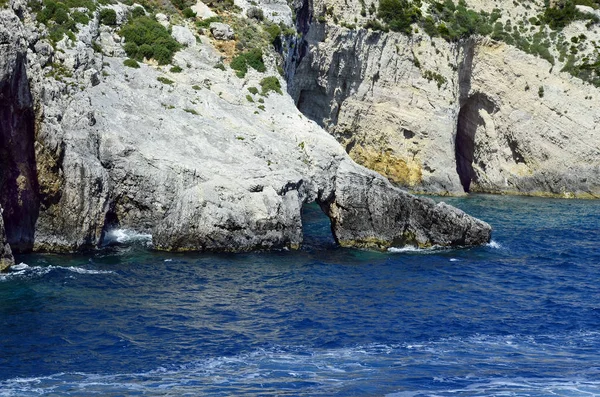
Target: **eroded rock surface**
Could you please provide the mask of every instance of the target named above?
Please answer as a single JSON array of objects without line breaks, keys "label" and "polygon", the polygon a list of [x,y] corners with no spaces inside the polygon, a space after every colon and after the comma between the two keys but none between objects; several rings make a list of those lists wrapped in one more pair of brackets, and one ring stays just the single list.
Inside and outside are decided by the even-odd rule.
[{"label": "eroded rock surface", "polygon": [[[24,46],[16,51],[25,61],[36,123],[32,143],[39,207],[35,215],[31,249],[56,252],[98,247],[110,229],[123,228],[152,234],[155,248],[181,251],[194,250],[239,251],[276,248],[296,248],[302,243],[301,208],[304,203],[318,201],[331,217],[335,236],[341,244],[383,249],[395,244],[436,245],[470,245],[489,241],[491,227],[457,211],[410,195],[390,185],[384,178],[353,163],[338,142],[297,110],[291,97],[273,92],[264,95],[251,93],[250,87],[260,87],[260,79],[277,73],[273,55],[266,54],[267,75],[251,70],[242,80],[232,71],[213,67],[224,59],[207,37],[177,53],[173,62],[183,70],[176,74],[170,67],[142,63],[138,70],[124,66],[113,32],[92,22],[78,34],[76,43],[58,42],[56,53],[25,51],[41,41],[32,28]],[[366,230],[356,230],[368,201],[372,207]],[[110,58],[91,48],[94,40],[110,44]],[[362,197],[367,201],[349,203],[348,194]],[[446,225],[431,229],[432,224],[451,222]],[[7,223],[7,234],[11,243],[11,225]],[[356,183],[357,179],[368,178],[368,184]],[[49,55],[54,58],[55,65],[47,65]],[[399,239],[413,233],[415,238]]]}]

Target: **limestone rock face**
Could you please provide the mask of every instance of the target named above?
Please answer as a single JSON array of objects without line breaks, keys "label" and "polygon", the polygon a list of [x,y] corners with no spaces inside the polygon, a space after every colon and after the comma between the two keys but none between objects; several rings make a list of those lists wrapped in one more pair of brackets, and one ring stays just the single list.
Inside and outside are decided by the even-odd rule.
[{"label": "limestone rock face", "polygon": [[2,208],[0,208],[0,272],[4,271],[14,264],[14,259],[10,247],[6,238],[3,220],[2,215]]},{"label": "limestone rock face", "polygon": [[[418,199],[392,186],[383,177],[353,163],[337,141],[298,111],[291,97],[274,93],[264,96],[251,93],[265,75],[251,69],[243,80],[232,71],[214,67],[223,57],[210,43],[199,43],[179,51],[172,62],[184,69],[181,73],[170,72],[171,67],[141,64],[139,69],[127,68],[120,57],[106,57],[92,50],[92,41],[112,32],[96,26],[82,31],[76,43],[58,42],[55,58],[60,67],[44,66],[49,54],[26,50],[37,47],[26,40],[18,18],[7,17],[14,24],[2,42],[14,57],[0,56],[3,65],[2,95],[11,95],[10,108],[2,111],[2,137],[17,134],[25,150],[2,141],[2,150],[12,155],[16,164],[0,170],[4,187],[0,191],[8,240],[14,251],[70,251],[101,246],[109,230],[123,228],[152,234],[154,248],[181,251],[194,250],[239,251],[278,248],[297,248],[302,242],[301,205],[315,201],[331,216],[335,236],[341,244],[381,249],[397,244],[412,244],[420,246],[478,244],[489,239],[491,227],[452,209]],[[18,211],[31,218],[24,245],[20,245],[19,228],[9,211]],[[33,126],[19,124],[19,112],[32,116],[21,120],[38,120]],[[17,204],[30,193],[33,203],[21,209]],[[276,76],[275,65],[267,56],[268,75]],[[16,158],[14,153],[31,153],[31,158]],[[364,208],[375,208],[366,221]],[[353,200],[354,193],[366,201]],[[359,231],[354,224],[368,227]],[[8,187],[17,187],[7,195]]]},{"label": "limestone rock face", "polygon": [[[416,192],[453,195],[474,192],[592,198],[600,197],[600,90],[552,67],[547,61],[525,53],[511,46],[480,37],[452,44],[417,32],[411,36],[342,27],[305,18],[306,32],[296,64],[288,73],[290,92],[302,112],[325,128],[342,144],[353,159],[385,176],[394,183]],[[342,7],[340,2],[328,1],[313,5],[315,10],[325,4],[349,22],[352,7]]]}]

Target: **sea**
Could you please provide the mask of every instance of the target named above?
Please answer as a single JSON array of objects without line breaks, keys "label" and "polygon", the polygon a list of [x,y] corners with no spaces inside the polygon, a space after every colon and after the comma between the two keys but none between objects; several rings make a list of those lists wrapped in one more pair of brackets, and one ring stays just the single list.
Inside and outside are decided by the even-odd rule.
[{"label": "sea", "polygon": [[9,273],[0,274],[0,396],[397,396],[600,396],[600,201],[571,200],[485,195],[472,195],[461,198],[438,198],[488,222],[493,226],[493,241],[477,248],[419,250],[403,247],[384,252],[339,248],[334,242],[327,219],[316,205],[306,205],[303,212],[305,243],[300,250],[229,254],[179,254],[152,251],[151,236],[128,230],[114,230],[108,247],[79,255],[24,255]]}]

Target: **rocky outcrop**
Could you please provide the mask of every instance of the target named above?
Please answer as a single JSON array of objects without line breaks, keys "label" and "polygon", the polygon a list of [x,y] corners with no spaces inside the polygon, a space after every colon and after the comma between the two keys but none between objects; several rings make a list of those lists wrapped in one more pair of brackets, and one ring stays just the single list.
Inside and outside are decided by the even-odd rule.
[{"label": "rocky outcrop", "polygon": [[340,245],[350,247],[387,249],[393,246],[400,247],[407,245],[424,248],[435,246],[468,246],[487,243],[487,232],[489,225],[467,215],[463,212],[444,203],[435,204],[430,198],[416,198],[393,186],[374,172],[369,173],[349,162],[344,162],[338,169],[333,196],[324,201],[326,210],[332,221],[332,229]]},{"label": "rocky outcrop", "polygon": [[[306,49],[289,76],[290,93],[303,113],[320,124],[339,140],[353,159],[385,176],[394,183],[416,192],[439,194],[463,194],[467,192],[480,192],[591,198],[600,198],[600,125],[597,110],[600,106],[600,90],[561,71],[545,60],[525,53],[512,46],[483,38],[474,38],[455,43],[417,33],[410,36],[358,28],[350,29],[329,22],[321,23],[313,16],[302,44]],[[332,0],[314,2],[314,10],[331,9],[340,20],[351,21],[360,2],[345,4]]]},{"label": "rocky outcrop", "polygon": [[0,272],[4,271],[14,264],[14,260],[11,249],[6,238],[2,214],[3,210],[0,206]]},{"label": "rocky outcrop", "polygon": [[[58,252],[101,246],[109,230],[120,227],[153,234],[154,248],[166,250],[242,251],[277,248],[296,248],[302,243],[301,206],[316,200],[331,217],[334,234],[341,244],[383,249],[395,244],[434,245],[472,245],[490,240],[490,226],[450,208],[419,199],[391,186],[385,179],[352,162],[336,141],[316,124],[299,113],[290,97],[275,93],[251,94],[265,76],[251,69],[243,80],[232,71],[213,67],[224,59],[206,36],[177,53],[173,61],[183,72],[171,71],[171,67],[142,64],[138,70],[124,66],[122,57],[105,57],[92,49],[92,42],[111,43],[110,54],[119,55],[109,31],[93,22],[80,31],[76,43],[59,42],[57,52],[42,45],[44,41],[34,35],[18,53],[25,59],[25,48],[45,47],[45,52],[28,51],[25,60],[33,112],[38,122],[33,127],[34,172],[38,202],[30,249]],[[359,232],[354,225],[366,216],[364,208],[370,209],[368,228]],[[275,74],[275,60],[268,55],[266,62],[271,75]],[[13,223],[6,222],[9,243]],[[349,195],[361,196],[364,201],[350,200]],[[10,204],[11,196],[1,193]]]}]

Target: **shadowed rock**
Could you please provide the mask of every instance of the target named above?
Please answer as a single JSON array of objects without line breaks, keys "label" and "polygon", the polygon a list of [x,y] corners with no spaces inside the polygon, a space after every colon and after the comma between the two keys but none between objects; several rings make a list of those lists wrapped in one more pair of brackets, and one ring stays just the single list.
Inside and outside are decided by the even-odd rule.
[{"label": "shadowed rock", "polygon": [[10,247],[6,238],[3,219],[2,216],[3,209],[0,206],[0,272],[5,270],[14,264],[14,259]]}]

